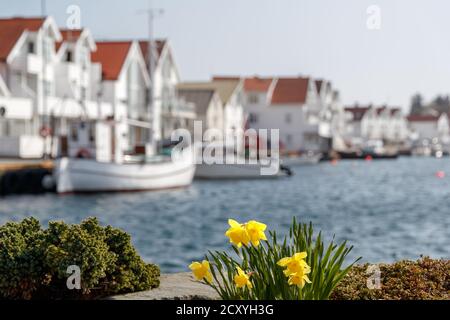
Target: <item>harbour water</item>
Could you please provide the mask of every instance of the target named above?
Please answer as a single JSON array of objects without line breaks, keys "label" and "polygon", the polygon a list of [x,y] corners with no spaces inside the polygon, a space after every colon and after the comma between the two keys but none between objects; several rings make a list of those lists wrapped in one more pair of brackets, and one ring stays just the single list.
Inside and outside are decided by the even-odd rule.
[{"label": "harbour water", "polygon": [[188,189],[141,193],[59,196],[52,194],[37,196],[17,196],[0,198],[0,222],[17,221],[29,216],[37,217],[45,226],[49,220],[63,220],[70,223],[76,223],[90,216],[97,216],[103,224],[109,224],[121,228],[130,233],[139,252],[145,260],[159,264],[164,272],[187,271],[187,265],[193,260],[200,259],[208,250],[228,248],[228,242],[224,235],[229,217],[242,221],[254,219],[264,222],[272,229],[282,233],[286,232],[293,216],[304,222],[312,221],[317,231],[321,229],[329,240],[334,233],[339,241],[345,239],[355,246],[351,257],[363,256],[363,261],[376,262],[389,262],[401,259],[416,259],[422,254],[437,258],[450,258],[450,159],[418,158],[401,158],[397,160],[375,161],[342,161],[336,164],[328,163],[294,168],[295,176],[278,180],[250,181],[196,181]]}]

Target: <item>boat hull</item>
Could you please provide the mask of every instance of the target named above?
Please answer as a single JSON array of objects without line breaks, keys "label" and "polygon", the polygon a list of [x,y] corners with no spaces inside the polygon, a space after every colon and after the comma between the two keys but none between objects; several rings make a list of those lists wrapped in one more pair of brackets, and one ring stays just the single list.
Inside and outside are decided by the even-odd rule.
[{"label": "boat hull", "polygon": [[197,165],[195,176],[196,179],[273,179],[285,175],[285,173],[278,169],[278,174],[268,175],[262,175],[261,170],[263,167],[259,164],[206,164],[202,163]]},{"label": "boat hull", "polygon": [[295,166],[312,165],[317,164],[321,161],[322,155],[313,155],[315,156],[310,156],[290,157],[282,158],[281,161],[282,164],[288,166]]},{"label": "boat hull", "polygon": [[118,192],[145,191],[178,188],[189,186],[192,182],[195,171],[195,165],[190,155],[186,153],[183,158],[178,161],[174,162],[169,159],[168,161],[153,163],[131,164],[102,163],[94,160],[63,158],[58,161],[55,172],[55,176],[57,183],[57,190],[58,194],[75,193]]}]

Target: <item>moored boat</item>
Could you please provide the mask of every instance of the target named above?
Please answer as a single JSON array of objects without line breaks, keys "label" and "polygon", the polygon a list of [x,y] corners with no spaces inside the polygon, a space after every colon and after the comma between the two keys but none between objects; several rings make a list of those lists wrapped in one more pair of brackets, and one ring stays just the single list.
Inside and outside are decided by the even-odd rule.
[{"label": "moored boat", "polygon": [[57,160],[54,173],[57,185],[57,192],[61,194],[70,193],[118,192],[135,191],[156,190],[185,187],[190,185],[193,179],[195,170],[194,155],[190,146],[181,151],[173,151],[178,153],[176,161],[169,157],[158,157],[148,158],[143,162],[118,163],[108,162],[101,162],[91,159],[64,158]]},{"label": "moored boat", "polygon": [[208,164],[204,163],[198,164],[196,169],[195,178],[200,179],[272,179],[292,175],[290,169],[284,166],[280,166],[279,162],[275,162],[269,165],[264,165],[259,163],[255,164],[246,163],[242,164],[237,163],[231,164]]}]

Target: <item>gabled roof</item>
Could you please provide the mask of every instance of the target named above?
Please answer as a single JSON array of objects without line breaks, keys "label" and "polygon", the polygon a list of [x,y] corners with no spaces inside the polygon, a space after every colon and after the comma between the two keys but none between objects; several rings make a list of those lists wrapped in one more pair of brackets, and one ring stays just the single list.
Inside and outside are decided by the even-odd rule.
[{"label": "gabled roof", "polygon": [[102,76],[103,80],[117,80],[119,76],[133,42],[131,41],[109,41],[105,42],[96,42],[97,50],[93,52],[91,58],[93,62],[101,63],[102,67]]},{"label": "gabled roof", "polygon": [[367,106],[362,106],[356,105],[354,106],[345,108],[345,111],[348,112],[352,113],[353,117],[352,121],[361,121],[364,116],[368,110],[369,110],[373,107],[371,105]]},{"label": "gabled roof", "polygon": [[183,98],[186,102],[194,103],[196,107],[196,113],[199,115],[206,115],[208,108],[210,105],[215,93],[215,89],[211,88],[195,88],[183,87],[183,83],[178,85],[178,95]]},{"label": "gabled roof", "polygon": [[409,115],[406,119],[410,122],[437,122],[440,117],[441,116],[431,115]]},{"label": "gabled roof", "polygon": [[271,104],[304,104],[306,101],[308,92],[308,88],[310,79],[308,78],[279,78],[276,84],[272,95],[272,99]]},{"label": "gabled roof", "polygon": [[[263,78],[256,76],[252,77],[247,77],[243,78],[244,84],[244,91],[249,92],[267,92],[270,88],[271,84],[272,84],[274,79],[272,78]],[[214,76],[212,81],[239,81],[242,77],[234,76]]]},{"label": "gabled roof", "polygon": [[35,32],[39,30],[43,25],[46,19],[41,17],[35,18],[29,18],[15,17],[17,18],[0,19],[0,61],[6,61],[11,51],[19,39],[25,31]]},{"label": "gabled roof", "polygon": [[244,90],[248,92],[250,91],[253,92],[263,92],[261,93],[267,92],[270,88],[270,87],[274,80],[273,78],[264,78],[254,77],[252,78],[245,78],[244,83]]},{"label": "gabled roof", "polygon": [[187,82],[182,84],[182,89],[204,89],[215,90],[218,94],[223,104],[227,104],[230,99],[235,91],[241,83],[241,81],[239,78],[235,79],[219,79],[215,78],[209,82]]},{"label": "gabled roof", "polygon": [[[153,50],[157,56],[157,61],[160,58],[165,46],[166,46],[167,42],[165,39],[161,39],[153,42],[156,46]],[[149,60],[148,54],[149,50],[149,43],[150,42],[141,40],[140,42],[139,40],[139,45],[145,60],[146,64],[148,64]]]},{"label": "gabled roof", "polygon": [[62,40],[58,42],[55,43],[56,51],[58,52],[61,47],[63,43],[67,42],[68,43],[75,43],[82,37],[84,37],[88,41],[91,51],[95,51],[96,50],[96,46],[95,41],[92,36],[89,30],[87,29],[61,29],[60,32],[62,36]]},{"label": "gabled roof", "polygon": [[224,104],[228,103],[232,96],[241,83],[241,79],[228,79],[224,80],[218,79],[213,79],[212,83],[214,87],[219,95],[221,99]]}]

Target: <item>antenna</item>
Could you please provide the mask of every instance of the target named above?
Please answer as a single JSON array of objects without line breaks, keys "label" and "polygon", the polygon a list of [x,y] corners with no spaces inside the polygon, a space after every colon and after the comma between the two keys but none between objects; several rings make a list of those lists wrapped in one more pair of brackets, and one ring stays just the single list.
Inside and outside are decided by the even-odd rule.
[{"label": "antenna", "polygon": [[46,14],[46,0],[41,0],[41,15],[44,17]]}]

